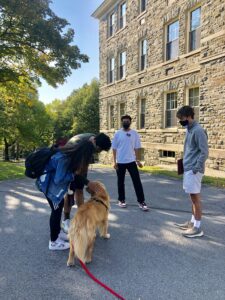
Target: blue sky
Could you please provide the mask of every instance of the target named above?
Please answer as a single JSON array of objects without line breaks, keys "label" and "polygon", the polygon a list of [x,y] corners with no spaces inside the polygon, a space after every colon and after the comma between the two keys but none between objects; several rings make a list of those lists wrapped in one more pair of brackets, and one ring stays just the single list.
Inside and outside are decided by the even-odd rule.
[{"label": "blue sky", "polygon": [[66,19],[71,25],[69,26],[75,30],[75,34],[74,43],[78,46],[82,53],[87,54],[90,59],[89,63],[82,64],[81,68],[73,71],[72,75],[68,77],[65,83],[57,88],[53,88],[43,81],[42,86],[38,89],[39,95],[39,99],[46,104],[52,102],[55,98],[63,100],[70,95],[73,90],[81,87],[84,83],[88,83],[95,77],[99,78],[99,55],[98,20],[94,19],[91,15],[95,10],[104,0],[52,0],[51,8],[58,16]]}]

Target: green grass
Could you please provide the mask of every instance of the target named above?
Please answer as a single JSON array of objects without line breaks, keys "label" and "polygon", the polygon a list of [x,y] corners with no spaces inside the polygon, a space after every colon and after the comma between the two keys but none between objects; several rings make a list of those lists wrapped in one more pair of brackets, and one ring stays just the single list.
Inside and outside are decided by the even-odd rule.
[{"label": "green grass", "polygon": [[24,173],[25,167],[24,169],[24,164],[22,163],[8,162],[4,162],[0,161],[0,181],[4,180],[11,179],[21,178],[25,176]]},{"label": "green grass", "polygon": [[[172,178],[182,179],[182,175],[178,175],[176,171],[166,170],[159,167],[151,166],[145,166],[141,169],[138,169],[142,172],[144,172],[152,174],[158,176],[164,176]],[[203,179],[203,184],[211,185],[212,186],[221,188],[225,188],[225,178],[214,177],[208,176],[204,176]],[[107,166],[99,164],[97,164],[96,167],[112,167],[111,165],[107,165]]]},{"label": "green grass", "polygon": [[[10,179],[23,178],[24,176],[24,164],[22,163],[8,162],[4,162],[0,161],[0,181]],[[182,176],[178,175],[176,171],[165,170],[159,167],[149,166],[144,166],[140,171],[153,174],[153,175],[160,176],[164,176],[172,178],[182,179]],[[203,179],[203,183],[206,184],[217,187],[224,188],[225,188],[225,178],[221,178],[208,176],[204,176]],[[95,164],[97,165],[92,165],[93,167],[112,168],[112,167],[113,166],[109,165]]]}]

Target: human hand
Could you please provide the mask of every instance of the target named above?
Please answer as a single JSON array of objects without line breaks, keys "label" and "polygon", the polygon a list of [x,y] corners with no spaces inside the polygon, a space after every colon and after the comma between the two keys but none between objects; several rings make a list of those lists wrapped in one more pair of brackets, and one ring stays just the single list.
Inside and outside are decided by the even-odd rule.
[{"label": "human hand", "polygon": [[143,164],[139,161],[136,161],[136,162],[138,166],[138,167],[143,168]]},{"label": "human hand", "polygon": [[116,171],[118,168],[118,164],[116,163],[114,163],[113,167]]}]

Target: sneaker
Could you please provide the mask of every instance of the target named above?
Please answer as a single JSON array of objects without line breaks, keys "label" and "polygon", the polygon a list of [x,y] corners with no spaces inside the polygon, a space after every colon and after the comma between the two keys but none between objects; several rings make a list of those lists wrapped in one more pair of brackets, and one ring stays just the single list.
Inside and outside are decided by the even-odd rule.
[{"label": "sneaker", "polygon": [[118,204],[120,207],[125,208],[127,207],[126,202],[124,201],[119,201]]},{"label": "sneaker", "polygon": [[193,227],[192,228],[188,230],[185,233],[181,234],[185,237],[190,238],[201,237],[205,234],[204,233],[201,229],[202,228]]},{"label": "sneaker", "polygon": [[62,230],[61,230],[58,236],[58,238],[62,240],[63,241],[64,241],[68,242],[69,240],[68,234],[67,234]]},{"label": "sneaker", "polygon": [[145,202],[141,202],[143,203],[139,203],[139,208],[143,210],[144,211],[148,211],[149,209],[146,204]]},{"label": "sneaker", "polygon": [[194,225],[195,224],[190,221],[188,221],[184,223],[175,223],[174,225],[180,229],[183,230],[187,230],[193,228]]},{"label": "sneaker", "polygon": [[61,227],[64,232],[64,233],[68,234],[70,223],[70,219],[67,219],[61,222]]},{"label": "sneaker", "polygon": [[65,250],[70,248],[70,244],[67,242],[63,241],[59,238],[57,238],[57,240],[53,242],[54,241],[49,241],[49,250]]}]

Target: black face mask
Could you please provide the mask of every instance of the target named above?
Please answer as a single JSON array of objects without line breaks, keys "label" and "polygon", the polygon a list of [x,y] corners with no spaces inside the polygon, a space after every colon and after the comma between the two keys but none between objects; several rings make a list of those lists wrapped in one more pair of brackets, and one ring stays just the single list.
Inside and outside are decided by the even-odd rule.
[{"label": "black face mask", "polygon": [[124,129],[128,129],[130,127],[130,123],[128,122],[123,122],[122,125]]},{"label": "black face mask", "polygon": [[183,127],[188,126],[189,123],[188,120],[183,120],[185,121],[179,121],[179,122]]}]

